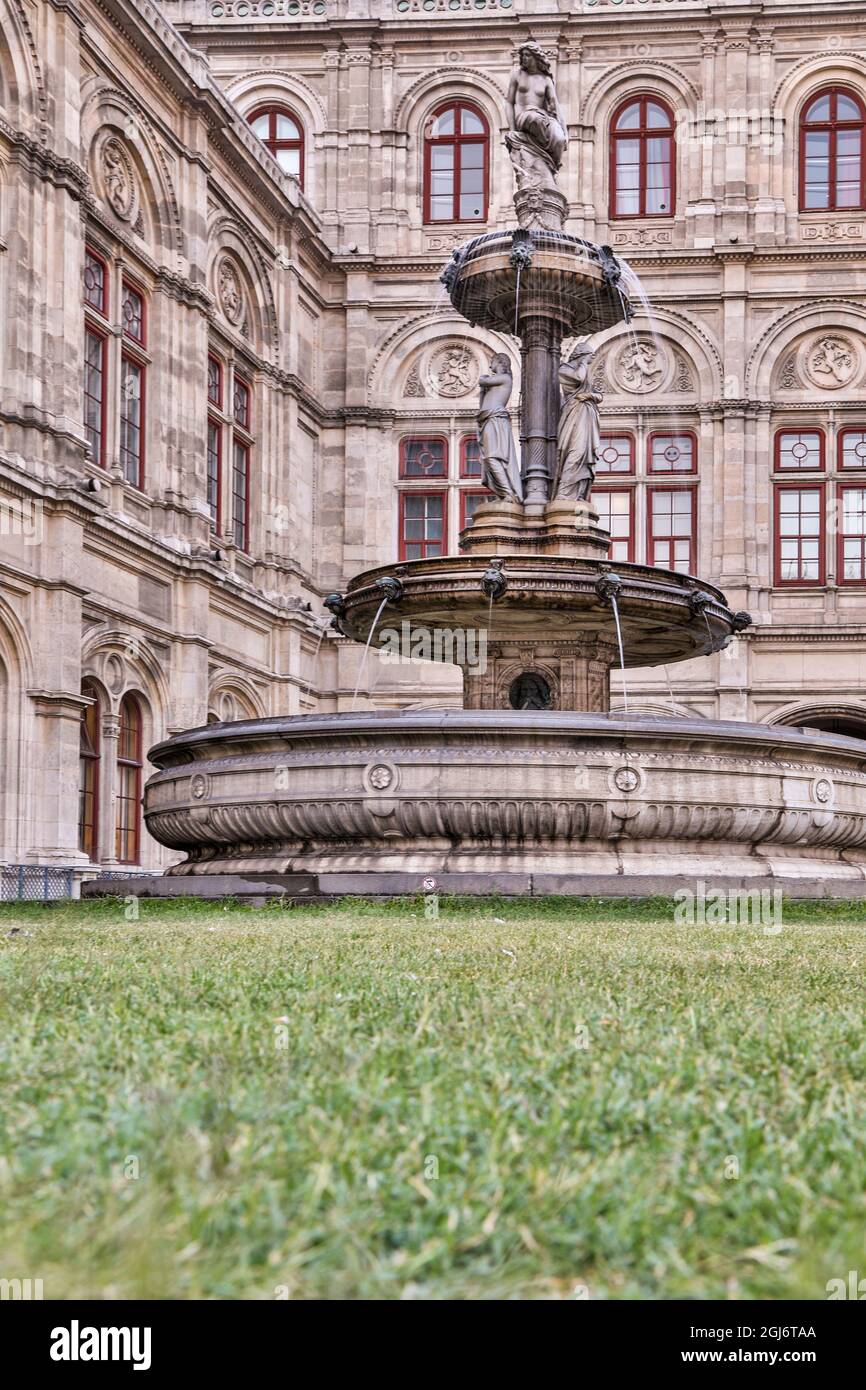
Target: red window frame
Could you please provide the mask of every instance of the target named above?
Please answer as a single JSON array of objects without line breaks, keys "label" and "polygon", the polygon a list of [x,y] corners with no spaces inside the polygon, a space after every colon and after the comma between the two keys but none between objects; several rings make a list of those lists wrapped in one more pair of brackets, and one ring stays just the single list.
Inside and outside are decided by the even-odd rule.
[{"label": "red window frame", "polygon": [[[235,437],[232,446],[232,529],[235,545],[242,551],[247,552],[249,548],[250,475],[251,446],[245,440]],[[238,486],[239,477],[244,483],[241,491]],[[238,463],[242,460],[242,468]]]},{"label": "red window frame", "polygon": [[[252,429],[252,389],[250,384],[243,376],[236,372],[234,376],[232,394],[232,416],[236,425],[249,434]],[[240,400],[244,403],[242,407],[238,405]]]},{"label": "red window frame", "polygon": [[[798,167],[799,175],[798,206],[800,212],[820,212],[835,211],[847,213],[866,210],[866,105],[857,91],[843,85],[834,85],[823,88],[811,95],[802,107],[799,120],[799,146]],[[857,204],[843,204],[837,207],[837,192],[836,183],[838,140],[839,132],[860,131],[860,196]],[[806,160],[806,134],[827,132],[827,157],[828,173],[826,189],[826,202],[807,207]],[[855,103],[860,112],[860,119],[838,120],[836,116],[839,95]],[[808,113],[822,98],[828,98],[830,114],[827,120],[808,120]]]},{"label": "red window frame", "polygon": [[[480,451],[480,445],[477,435],[466,435],[461,438],[460,445],[460,456],[459,475],[461,479],[483,479],[483,462]],[[468,455],[470,447],[477,450],[478,469],[474,471],[470,471],[468,463]]]},{"label": "red window frame", "polygon": [[[401,489],[399,495],[398,533],[399,537],[399,560],[407,560],[406,545],[421,546],[422,555],[414,558],[428,558],[434,547],[436,556],[445,556],[448,552],[448,489]],[[441,498],[442,516],[442,536],[440,541],[414,540],[407,540],[405,536],[405,513],[406,499],[413,497],[431,498],[436,497]]]},{"label": "red window frame", "polygon": [[140,848],[143,723],[141,706],[135,696],[127,693],[121,702],[117,760],[118,772],[115,829],[115,857],[119,863],[138,863]]},{"label": "red window frame", "polygon": [[629,448],[628,455],[628,469],[596,468],[597,476],[602,474],[604,478],[623,478],[635,474],[636,453],[635,438],[631,431],[623,430],[621,431],[605,431],[600,436],[599,462],[605,449],[606,441],[623,439],[627,440]]},{"label": "red window frame", "polygon": [[[862,481],[849,484],[839,484],[837,499],[837,532],[836,577],[838,584],[848,586],[866,586],[866,478]],[[843,528],[844,518],[844,495],[849,492],[859,492],[863,494],[864,504],[864,517],[863,530],[858,533],[845,533]],[[845,541],[859,541],[859,559],[862,573],[860,578],[846,578],[844,573],[845,565]]]},{"label": "red window frame", "polygon": [[[824,472],[826,467],[826,438],[824,429],[819,426],[812,426],[805,428],[782,427],[776,430],[774,438],[774,470],[791,475],[799,475],[805,473]],[[783,437],[794,435],[800,436],[807,435],[814,435],[818,436],[819,452],[819,462],[816,466],[798,467],[786,465],[782,462]]]},{"label": "red window frame", "polygon": [[100,725],[101,712],[98,692],[91,682],[83,682],[81,690],[82,695],[93,702],[81,710],[81,729],[79,759],[79,796],[78,839],[79,849],[95,862],[99,851],[99,788],[101,761],[101,748]]},{"label": "red window frame", "polygon": [[[134,349],[145,349],[147,341],[147,302],[142,288],[125,276],[122,283],[121,302],[122,350],[121,355],[121,399],[119,456],[125,480],[139,489],[143,489],[145,472],[147,401],[147,363],[142,354]],[[127,417],[126,372],[128,364],[137,369],[140,388],[138,417],[137,422]],[[126,306],[128,293],[139,300],[140,312],[138,332],[133,332],[127,323]],[[132,431],[137,432],[137,448],[130,448],[129,441]]]},{"label": "red window frame", "polygon": [[490,489],[482,488],[462,488],[460,491],[460,531],[464,530],[470,523],[467,517],[467,498],[478,498],[485,501],[493,498],[494,494]]},{"label": "red window frame", "polygon": [[[224,376],[223,365],[220,359],[213,354],[208,354],[208,369],[207,392],[208,403],[222,411],[223,399],[223,386]],[[211,389],[210,370],[212,366],[216,368],[217,378],[216,393],[212,394]]]},{"label": "red window frame", "polygon": [[[401,439],[399,445],[399,470],[398,475],[400,479],[422,483],[428,479],[446,479],[449,474],[449,442],[447,436],[431,434],[422,436],[406,436]],[[410,448],[414,448],[431,443],[442,444],[442,467],[440,471],[424,473],[407,473],[408,462],[407,455]]]},{"label": "red window frame", "polygon": [[[437,225],[462,222],[481,224],[487,222],[489,207],[490,156],[490,127],[483,110],[474,103],[462,100],[449,100],[438,105],[431,114],[425,127],[423,161],[423,220],[425,224]],[[480,216],[465,218],[460,217],[461,173],[460,151],[464,145],[483,144],[482,179],[482,204]],[[451,145],[453,149],[453,161],[452,216],[448,218],[434,218],[432,214],[432,149]],[[437,120],[451,109],[455,112],[454,134],[434,137],[430,134]],[[476,117],[483,125],[483,133],[462,134],[462,114],[464,109]]]},{"label": "red window frame", "polygon": [[[633,93],[618,104],[611,117],[609,141],[609,215],[611,219],[622,220],[638,218],[669,218],[674,216],[676,205],[676,171],[677,147],[673,112],[667,101],[653,93]],[[646,212],[647,190],[647,141],[660,138],[669,138],[669,208],[656,212]],[[618,190],[617,183],[617,146],[624,139],[637,140],[639,145],[638,174],[638,210],[634,212],[618,212],[617,207]],[[647,103],[656,104],[667,114],[669,124],[665,127],[650,127],[647,123]],[[617,123],[627,109],[636,104],[640,107],[638,125],[628,130],[616,130]]]},{"label": "red window frame", "polygon": [[[82,280],[82,299],[87,309],[98,313],[107,318],[109,307],[109,276],[107,259],[89,245],[85,245],[85,255],[84,270]],[[90,299],[87,295],[84,280],[86,273],[88,257],[100,264],[102,271],[102,295],[99,302]]]},{"label": "red window frame", "polygon": [[[279,104],[266,103],[251,111],[246,118],[251,126],[257,120],[265,116],[269,117],[268,137],[257,136],[276,160],[280,150],[295,149],[299,151],[299,170],[297,178],[300,187],[303,191],[305,178],[305,135],[304,124],[290,107]],[[293,122],[299,132],[299,139],[279,137],[276,132],[276,121],[279,116],[285,117]],[[280,166],[283,172],[294,178],[290,171]]]},{"label": "red window frame", "polygon": [[[774,583],[776,587],[793,588],[811,588],[822,587],[826,581],[826,523],[825,504],[826,484],[823,480],[806,482],[795,483],[774,483],[774,546],[773,550],[774,570]],[[819,507],[820,525],[818,535],[818,577],[814,579],[782,579],[782,570],[780,523],[780,499],[784,492],[819,492]],[[802,531],[797,538],[803,540]]]},{"label": "red window frame", "polygon": [[[847,427],[840,430],[837,439],[837,463],[839,470],[848,473],[861,469],[866,469],[866,426],[861,428],[853,427]],[[844,442],[847,435],[860,435],[863,449],[862,462],[854,464],[845,464],[844,459]]]},{"label": "red window frame", "polygon": [[[121,325],[123,336],[143,348],[147,345],[147,302],[143,288],[125,276],[122,282],[121,305]],[[127,293],[136,297],[140,304],[140,330],[135,334],[127,325],[126,312],[126,297]]]},{"label": "red window frame", "polygon": [[[212,415],[208,415],[206,449],[206,501],[210,512],[212,529],[220,534],[222,519],[222,449],[223,427],[221,422]],[[215,442],[215,450],[210,449],[212,438]],[[215,459],[215,469],[211,464]]]},{"label": "red window frame", "polygon": [[[107,352],[108,334],[86,319],[84,342],[84,371],[83,394],[85,431],[92,448],[93,462],[105,469],[108,380],[108,357]],[[88,390],[88,372],[90,365],[88,354],[88,339],[92,339],[100,344],[99,355],[100,392],[98,396]],[[88,423],[87,401],[97,402],[99,423],[93,432],[97,442],[97,448],[93,449],[93,441],[90,437],[91,427]]]},{"label": "red window frame", "polygon": [[[647,439],[647,473],[655,477],[674,478],[695,475],[698,471],[698,441],[695,431],[687,429],[673,431],[667,430],[657,430],[650,433]],[[654,466],[653,445],[654,441],[661,438],[687,438],[691,440],[692,450],[692,466],[688,469],[661,469]]]},{"label": "red window frame", "polygon": [[[628,496],[628,534],[625,541],[626,547],[625,563],[634,563],[635,559],[636,539],[635,516],[635,485],[618,485],[606,483],[592,487],[589,500],[592,505],[594,499],[599,494],[614,494]],[[609,552],[609,558],[615,562],[623,563],[623,557],[614,555],[614,545],[623,543],[623,538],[611,535],[611,540]],[[617,476],[628,477],[625,472]]]},{"label": "red window frame", "polygon": [[691,498],[691,525],[689,539],[689,567],[687,571],[674,571],[678,573],[695,574],[697,559],[697,486],[692,483],[679,484],[673,483],[647,484],[646,529],[646,562],[648,566],[656,566],[673,570],[673,565],[661,565],[654,557],[654,542],[667,540],[673,545],[675,541],[686,539],[685,537],[663,536],[655,536],[653,532],[654,514],[653,499],[656,494],[668,492],[687,492]]}]

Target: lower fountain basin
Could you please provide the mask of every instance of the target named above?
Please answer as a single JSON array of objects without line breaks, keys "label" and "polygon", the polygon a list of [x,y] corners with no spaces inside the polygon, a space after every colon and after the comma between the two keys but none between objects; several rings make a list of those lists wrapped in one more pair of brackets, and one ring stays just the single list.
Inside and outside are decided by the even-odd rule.
[{"label": "lower fountain basin", "polygon": [[188,856],[169,873],[197,892],[196,880],[209,879],[232,892],[230,875],[265,879],[277,892],[282,876],[311,875],[321,892],[419,892],[427,879],[448,890],[474,892],[652,892],[697,879],[780,884],[792,892],[848,894],[866,878],[866,742],[799,729],[676,718],[624,718],[567,712],[419,710],[280,718],[211,725],[175,736],[149,753],[158,770],[145,787],[145,818],[156,840]]}]

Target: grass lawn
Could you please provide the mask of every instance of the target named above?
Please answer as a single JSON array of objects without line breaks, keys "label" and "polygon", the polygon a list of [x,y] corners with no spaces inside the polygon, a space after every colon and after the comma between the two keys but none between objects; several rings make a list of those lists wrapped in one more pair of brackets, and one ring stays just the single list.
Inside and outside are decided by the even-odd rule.
[{"label": "grass lawn", "polygon": [[139,921],[126,921],[122,902],[0,908],[0,1277],[42,1277],[46,1297],[537,1298],[791,1297],[826,1298],[826,1280],[866,1269],[866,909],[863,904],[787,907],[779,936],[746,926],[675,926],[669,903],[443,903],[438,920],[426,920],[422,902],[254,909],[194,903],[142,903]]}]

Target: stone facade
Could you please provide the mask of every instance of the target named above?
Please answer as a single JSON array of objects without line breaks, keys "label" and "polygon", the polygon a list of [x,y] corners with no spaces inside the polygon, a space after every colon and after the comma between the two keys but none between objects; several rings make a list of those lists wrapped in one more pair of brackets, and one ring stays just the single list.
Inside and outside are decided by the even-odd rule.
[{"label": "stone facade", "polygon": [[[399,477],[401,440],[445,440],[448,548],[455,552],[465,496],[480,487],[459,473],[463,441],[473,433],[477,377],[491,353],[516,347],[492,331],[467,332],[437,282],[450,250],[478,232],[513,226],[511,166],[502,143],[505,89],[517,45],[531,34],[553,58],[571,140],[559,183],[570,204],[566,231],[609,245],[641,274],[655,318],[601,334],[594,373],[605,434],[632,440],[633,560],[647,560],[647,463],[655,437],[693,438],[697,572],[756,620],[725,652],[670,669],[630,673],[631,704],[645,712],[866,728],[866,585],[840,582],[836,563],[841,489],[866,475],[842,468],[842,430],[866,432],[866,212],[798,212],[798,121],[808,99],[828,86],[866,95],[866,57],[859,4],[770,3],[636,3],[470,0],[86,0],[0,0],[0,861],[117,866],[119,802],[131,789],[128,701],[138,710],[140,748],[204,721],[351,709],[361,652],[323,631],[321,597],[361,570],[397,558],[399,493],[429,486]],[[627,96],[652,92],[674,113],[677,193],[670,216],[610,218],[609,125]],[[481,112],[491,129],[484,222],[425,222],[424,147],[432,113],[452,99]],[[825,563],[820,583],[777,584],[773,491],[798,479],[779,467],[778,434],[821,435],[824,469],[801,474],[821,495]],[[368,662],[358,707],[459,702],[459,674],[446,666],[384,667]],[[288,107],[303,130],[304,187],[277,166],[246,119],[272,105]],[[91,705],[96,711],[88,852],[79,848],[80,725]],[[174,858],[143,832],[133,862],[156,869]],[[124,318],[125,285],[143,301],[145,332]],[[82,301],[86,245],[105,282]],[[81,392],[100,381],[99,430]],[[218,398],[208,399],[208,353],[220,366]],[[136,400],[144,426],[140,443],[129,445]],[[234,381],[248,388],[247,414],[235,404]],[[234,525],[243,488],[250,498],[241,529]]]}]

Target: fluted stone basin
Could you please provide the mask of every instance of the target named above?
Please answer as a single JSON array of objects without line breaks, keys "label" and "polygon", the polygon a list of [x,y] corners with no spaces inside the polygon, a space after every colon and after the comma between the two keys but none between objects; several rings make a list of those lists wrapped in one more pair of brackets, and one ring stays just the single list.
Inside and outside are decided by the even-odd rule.
[{"label": "fluted stone basin", "polygon": [[654,665],[688,659],[721,648],[737,629],[736,619],[720,590],[696,577],[658,568],[566,557],[524,555],[503,559],[500,571],[508,587],[492,604],[480,585],[488,563],[474,555],[450,556],[380,567],[355,576],[348,586],[340,622],[345,633],[365,643],[384,596],[377,582],[390,576],[398,578],[403,595],[386,606],[379,626],[404,620],[433,629],[459,627],[489,629],[489,640],[524,643],[543,639],[565,641],[588,637],[602,640],[615,650],[617,645],[614,609],[596,589],[601,576],[614,572],[622,581],[617,597],[626,667]]},{"label": "fluted stone basin", "polygon": [[632,891],[647,891],[688,875],[809,886],[820,878],[823,892],[866,879],[866,742],[806,730],[690,719],[622,718],[562,712],[419,710],[268,719],[208,726],[172,737],[149,753],[158,770],[145,789],[145,817],[154,838],[187,856],[171,875],[267,875],[313,874],[331,891],[404,891],[421,888],[425,879],[461,891],[578,892],[587,881],[629,879]]},{"label": "fluted stone basin", "polygon": [[[594,334],[617,324],[630,315],[628,300],[617,286],[621,267],[609,250],[567,233],[535,228],[529,232],[496,231],[475,237],[457,252],[445,275],[453,306],[468,322],[513,334],[516,320],[533,309],[558,322],[560,334]],[[517,278],[521,247],[525,248],[526,261]]]}]

